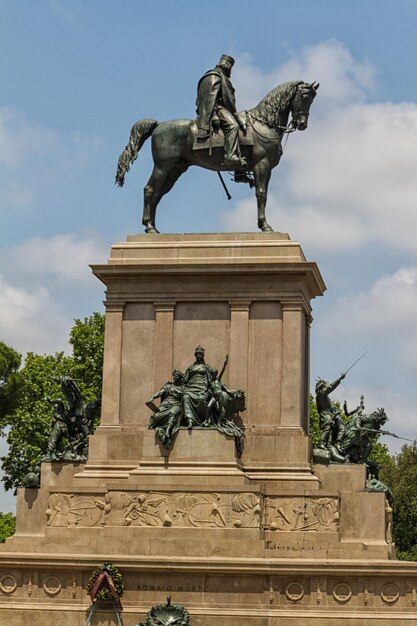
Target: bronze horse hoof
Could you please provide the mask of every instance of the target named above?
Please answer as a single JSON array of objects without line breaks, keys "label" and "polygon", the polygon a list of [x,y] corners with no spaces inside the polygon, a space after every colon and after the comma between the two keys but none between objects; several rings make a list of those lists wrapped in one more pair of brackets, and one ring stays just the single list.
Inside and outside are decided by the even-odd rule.
[{"label": "bronze horse hoof", "polygon": [[159,234],[159,232],[154,225],[150,224],[147,224],[145,228],[145,233],[150,234]]},{"label": "bronze horse hoof", "polygon": [[261,231],[264,232],[274,232],[273,228],[265,221],[261,221],[263,222],[258,222],[258,226]]}]

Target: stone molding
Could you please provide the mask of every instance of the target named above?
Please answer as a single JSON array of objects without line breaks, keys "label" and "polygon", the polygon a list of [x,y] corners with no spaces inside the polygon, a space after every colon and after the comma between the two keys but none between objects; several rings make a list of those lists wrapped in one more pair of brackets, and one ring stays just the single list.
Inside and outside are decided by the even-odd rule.
[{"label": "stone molding", "polygon": [[[255,624],[267,615],[277,620],[293,616],[295,607],[298,618],[326,618],[326,623],[334,625],[342,623],[355,626],[365,619],[369,624],[377,620],[380,625],[396,623],[404,624],[415,619],[416,591],[417,586],[416,569],[407,576],[388,575],[376,565],[368,567],[367,577],[351,563],[349,572],[325,573],[326,565],[322,564],[322,572],[309,573],[302,563],[296,565],[298,572],[291,572],[284,562],[280,564],[281,571],[271,575],[260,573],[236,571],[233,577],[220,572],[201,570],[197,573],[164,571],[147,573],[139,563],[118,563],[125,582],[124,608],[127,614],[139,614],[166,594],[172,594],[177,601],[193,605],[191,613],[195,617],[224,616],[250,616]],[[42,611],[57,608],[73,613],[85,611],[90,603],[85,591],[90,570],[98,558],[91,555],[84,565],[68,563],[69,567],[58,571],[47,566],[14,568],[0,567],[0,612],[14,607],[42,618]],[[214,605],[208,607],[204,599],[208,593]],[[43,622],[35,616],[30,623],[37,626]],[[222,600],[226,592],[228,603]]]}]

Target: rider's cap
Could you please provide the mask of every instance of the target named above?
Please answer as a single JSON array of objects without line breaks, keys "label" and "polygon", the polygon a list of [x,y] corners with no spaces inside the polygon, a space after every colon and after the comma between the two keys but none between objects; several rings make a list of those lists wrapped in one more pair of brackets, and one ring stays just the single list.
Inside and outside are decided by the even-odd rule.
[{"label": "rider's cap", "polygon": [[234,58],[231,57],[231,56],[224,54],[223,54],[220,59],[219,63],[223,60],[227,61],[233,66],[235,62]]}]

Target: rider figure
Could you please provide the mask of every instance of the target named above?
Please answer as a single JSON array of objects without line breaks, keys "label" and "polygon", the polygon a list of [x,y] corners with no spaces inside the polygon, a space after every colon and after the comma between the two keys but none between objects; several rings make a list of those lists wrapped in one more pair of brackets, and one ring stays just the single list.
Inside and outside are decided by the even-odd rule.
[{"label": "rider figure", "polygon": [[233,58],[227,55],[222,55],[217,66],[205,73],[198,83],[196,104],[197,112],[198,140],[204,140],[208,138],[213,129],[216,133],[219,127],[224,131],[224,164],[233,167],[247,167],[246,160],[241,156],[238,137],[239,127],[246,132],[246,123],[245,119],[240,119],[236,110],[235,91],[230,80],[231,70],[235,62]]},{"label": "rider figure", "polygon": [[321,448],[326,448],[329,444],[331,438],[333,443],[337,443],[346,429],[342,416],[337,406],[329,399],[329,394],[334,391],[345,377],[345,374],[342,373],[340,377],[331,383],[321,379],[318,380],[315,387],[316,397],[316,403],[320,418],[320,424],[321,432],[319,446]]}]

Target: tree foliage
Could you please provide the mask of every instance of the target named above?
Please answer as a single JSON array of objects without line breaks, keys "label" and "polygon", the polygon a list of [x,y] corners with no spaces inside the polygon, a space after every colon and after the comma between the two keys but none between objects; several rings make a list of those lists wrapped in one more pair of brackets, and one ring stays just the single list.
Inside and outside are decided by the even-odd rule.
[{"label": "tree foliage", "polygon": [[4,342],[0,341],[0,429],[4,428],[4,417],[16,408],[19,399],[19,395],[22,387],[22,381],[19,369],[21,362],[21,355],[12,348],[6,345]]},{"label": "tree foliage", "polygon": [[390,462],[384,464],[381,473],[381,478],[391,489],[394,495],[393,528],[393,536],[397,550],[397,557],[403,560],[417,561],[417,441],[410,445],[404,445],[399,454],[390,458]]},{"label": "tree foliage", "polygon": [[0,543],[3,543],[7,538],[11,536],[15,533],[16,525],[16,520],[15,516],[11,513],[0,513]]},{"label": "tree foliage", "polygon": [[69,341],[73,351],[72,358],[71,375],[75,378],[79,379],[79,385],[84,398],[89,401],[101,396],[102,373],[103,367],[104,337],[104,315],[96,312],[89,317],[81,321],[77,319],[70,333]]},{"label": "tree foliage", "polygon": [[19,373],[22,384],[16,408],[4,414],[2,425],[7,431],[8,453],[2,460],[2,469],[4,473],[4,485],[7,490],[21,485],[24,476],[36,466],[46,451],[48,438],[51,431],[52,409],[46,397],[54,398],[63,396],[61,388],[52,378],[67,375],[76,378],[85,402],[101,396],[101,386],[104,334],[104,316],[97,312],[82,321],[76,320],[71,332],[69,341],[72,346],[72,356],[67,356],[62,353],[51,355],[38,355],[31,352],[27,354],[24,364]]},{"label": "tree foliage", "polygon": [[309,434],[314,446],[318,445],[320,437],[320,421],[319,414],[317,408],[316,403],[312,394],[310,394],[309,399],[309,420],[310,418],[309,427]]}]

